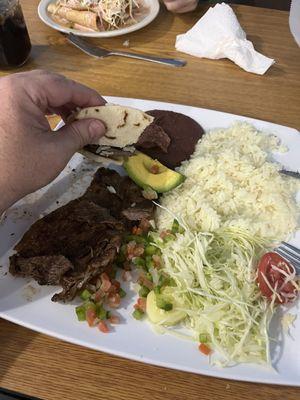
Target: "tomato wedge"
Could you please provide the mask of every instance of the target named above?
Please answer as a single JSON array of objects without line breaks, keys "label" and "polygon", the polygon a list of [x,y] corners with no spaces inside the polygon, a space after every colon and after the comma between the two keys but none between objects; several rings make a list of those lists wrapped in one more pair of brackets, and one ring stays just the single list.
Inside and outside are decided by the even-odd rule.
[{"label": "tomato wedge", "polygon": [[294,267],[278,254],[274,252],[269,252],[263,255],[258,265],[258,271],[257,282],[263,296],[264,296],[271,300],[274,292],[270,289],[272,288],[278,295],[275,301],[278,303],[286,303],[294,301],[297,297],[298,291],[297,289],[291,280],[287,281],[287,273],[292,278],[295,272]]}]

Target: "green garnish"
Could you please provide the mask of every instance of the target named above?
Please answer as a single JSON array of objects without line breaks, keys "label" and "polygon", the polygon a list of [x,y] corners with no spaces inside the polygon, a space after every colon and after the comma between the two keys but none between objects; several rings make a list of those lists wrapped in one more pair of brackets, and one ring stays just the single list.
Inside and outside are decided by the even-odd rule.
[{"label": "green garnish", "polygon": [[207,334],[200,333],[199,336],[199,342],[202,343],[207,343],[209,340],[209,338]]},{"label": "green garnish", "polygon": [[97,311],[96,310],[96,305],[95,303],[91,301],[88,301],[84,303],[83,306],[84,307],[86,311],[90,309]]},{"label": "green garnish", "polygon": [[169,302],[168,302],[160,297],[158,295],[156,298],[156,303],[158,308],[163,309],[165,311],[171,311],[173,308],[173,304]]},{"label": "green garnish", "polygon": [[85,321],[86,319],[86,310],[84,306],[82,305],[78,306],[75,309],[78,320],[79,321]]},{"label": "green garnish", "polygon": [[152,256],[148,255],[146,257],[146,265],[147,269],[148,269],[152,268],[154,264],[152,258]]},{"label": "green garnish", "polygon": [[176,283],[174,279],[170,277],[168,277],[164,282],[165,286],[167,286],[176,287]]},{"label": "green garnish", "polygon": [[158,249],[154,246],[150,244],[146,246],[145,249],[145,254],[149,256],[151,256],[155,254],[156,254],[157,250]]},{"label": "green garnish", "polygon": [[139,296],[145,298],[146,298],[148,294],[151,291],[145,286],[141,286],[141,287],[139,291]]},{"label": "green garnish", "polygon": [[163,239],[164,243],[167,243],[175,240],[175,238],[174,234],[170,233],[171,234],[167,234]]},{"label": "green garnish", "polygon": [[97,304],[96,309],[96,313],[97,317],[101,320],[105,320],[109,318],[108,313],[110,313],[106,310],[104,308],[101,304]]},{"label": "green garnish", "polygon": [[160,294],[161,292],[161,286],[156,286],[154,289],[154,293],[156,294]]},{"label": "green garnish", "polygon": [[149,272],[145,274],[146,278],[150,281],[153,282],[153,278],[151,272],[150,274]]},{"label": "green garnish", "polygon": [[171,231],[173,234],[180,233],[184,233],[184,228],[179,224],[178,220],[174,219],[173,222],[172,226]]},{"label": "green garnish", "polygon": [[121,288],[120,287],[119,294],[121,298],[124,298],[126,295],[126,291]]},{"label": "green garnish", "polygon": [[91,296],[91,293],[86,289],[85,289],[81,292],[80,297],[83,301],[84,301],[88,300]]},{"label": "green garnish", "polygon": [[160,275],[159,278],[158,283],[160,287],[162,286],[166,286],[167,281],[168,283],[168,278],[163,275]]},{"label": "green garnish", "polygon": [[133,264],[140,267],[145,267],[145,260],[143,258],[139,257],[134,257],[132,260]]},{"label": "green garnish", "polygon": [[141,310],[137,309],[132,313],[132,315],[135,319],[140,320],[143,318],[145,313]]}]

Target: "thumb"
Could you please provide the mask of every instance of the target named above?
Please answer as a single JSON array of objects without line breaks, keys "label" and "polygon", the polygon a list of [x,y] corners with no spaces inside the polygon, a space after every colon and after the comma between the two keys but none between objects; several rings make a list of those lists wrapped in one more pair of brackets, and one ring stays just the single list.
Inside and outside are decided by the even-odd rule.
[{"label": "thumb", "polygon": [[104,124],[100,120],[92,119],[82,119],[71,123],[66,125],[57,131],[57,136],[59,141],[61,145],[66,147],[70,152],[75,152],[80,149],[89,144],[97,144],[100,138],[105,135],[106,128]]}]

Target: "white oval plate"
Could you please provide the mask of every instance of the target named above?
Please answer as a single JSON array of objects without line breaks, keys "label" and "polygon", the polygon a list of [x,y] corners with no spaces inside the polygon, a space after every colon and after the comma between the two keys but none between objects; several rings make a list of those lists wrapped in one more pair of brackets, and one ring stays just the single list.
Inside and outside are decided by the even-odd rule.
[{"label": "white oval plate", "polygon": [[[86,165],[83,161],[83,157],[77,153],[57,179],[46,187],[26,197],[7,211],[6,216],[0,224],[0,265],[4,266],[0,270],[0,317],[36,331],[82,346],[147,363],[205,375],[245,381],[300,386],[300,314],[296,320],[289,335],[279,335],[276,329],[281,318],[278,311],[270,328],[270,336],[278,338],[278,342],[272,341],[271,352],[274,369],[252,364],[240,364],[230,368],[221,368],[209,365],[208,358],[199,353],[197,343],[183,340],[171,335],[159,335],[153,332],[148,323],[135,320],[131,315],[136,298],[134,291],[122,284],[127,293],[118,312],[123,321],[108,335],[101,334],[97,328],[91,330],[86,323],[78,323],[75,313],[74,303],[65,305],[51,302],[51,296],[61,289],[49,286],[40,286],[31,280],[13,277],[8,272],[8,258],[13,252],[13,248],[34,221],[70,200],[83,194],[91,179],[92,172],[100,167],[95,163]],[[263,121],[217,111],[176,104],[128,98],[105,97],[109,103],[131,106],[145,111],[153,109],[162,109],[184,113],[199,122],[206,131],[213,128],[228,127],[236,120],[248,121],[257,128],[277,135],[290,150],[286,153],[274,153],[274,158],[287,169],[300,170],[300,135],[297,130]],[[300,248],[300,229],[290,243]],[[299,314],[299,301],[288,311],[293,314]],[[121,173],[121,167],[115,167]]]},{"label": "white oval plate", "polygon": [[149,7],[149,13],[139,22],[135,24],[125,28],[110,31],[98,32],[85,32],[65,27],[55,22],[50,16],[47,11],[48,4],[55,2],[55,0],[41,0],[38,7],[38,14],[40,18],[44,23],[52,28],[61,32],[68,33],[72,33],[79,36],[102,38],[114,37],[123,35],[139,30],[143,28],[149,24],[157,17],[160,7],[158,0],[144,0],[144,4]]}]

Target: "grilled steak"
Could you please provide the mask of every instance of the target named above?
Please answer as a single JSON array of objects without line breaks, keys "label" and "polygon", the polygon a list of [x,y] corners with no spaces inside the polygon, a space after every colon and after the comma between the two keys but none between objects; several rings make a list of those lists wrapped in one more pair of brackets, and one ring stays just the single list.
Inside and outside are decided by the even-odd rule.
[{"label": "grilled steak", "polygon": [[34,223],[15,247],[17,253],[10,258],[10,271],[14,276],[32,277],[40,284],[55,285],[59,284],[64,288],[62,292],[53,296],[52,301],[70,301],[92,280],[102,272],[110,269],[119,251],[124,232],[132,226],[132,221],[137,221],[143,218],[151,218],[153,211],[153,206],[151,202],[144,199],[139,188],[127,177],[121,177],[116,171],[100,168],[96,173],[90,186],[81,198],[74,200],[63,206]]},{"label": "grilled steak", "polygon": [[59,285],[62,277],[66,272],[73,269],[72,263],[65,257],[61,255],[47,256],[41,256],[25,258],[17,255],[13,255],[10,260],[10,271],[13,275],[17,275],[25,277],[31,277],[35,279],[40,285]]},{"label": "grilled steak", "polygon": [[96,173],[92,182],[84,195],[85,198],[105,208],[109,208],[110,212],[115,218],[123,220],[128,225],[128,220],[133,221],[138,221],[142,219],[151,219],[154,211],[154,206],[152,202],[145,199],[142,195],[142,191],[128,176],[122,177],[115,171],[102,168],[100,168]]}]

